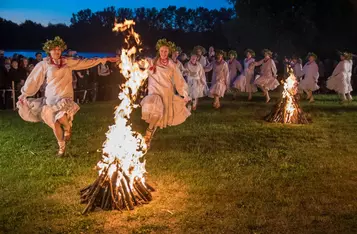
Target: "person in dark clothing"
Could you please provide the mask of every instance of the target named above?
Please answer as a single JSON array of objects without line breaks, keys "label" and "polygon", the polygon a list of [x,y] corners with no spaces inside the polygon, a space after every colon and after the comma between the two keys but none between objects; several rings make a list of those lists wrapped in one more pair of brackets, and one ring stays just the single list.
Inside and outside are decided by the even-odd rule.
[{"label": "person in dark clothing", "polygon": [[4,51],[2,50],[0,50],[0,67],[4,65],[5,61]]},{"label": "person in dark clothing", "polygon": [[[8,73],[8,81],[11,82],[12,82],[13,80],[15,89],[16,97],[17,98],[20,94],[21,87],[24,85],[26,78],[19,68],[17,60],[12,60],[11,65],[11,67]],[[11,83],[10,86],[11,88]]]},{"label": "person in dark clothing", "polygon": [[34,60],[32,64],[35,66],[35,65],[43,60],[42,55],[42,53],[41,52],[37,52],[35,55],[36,59]]}]

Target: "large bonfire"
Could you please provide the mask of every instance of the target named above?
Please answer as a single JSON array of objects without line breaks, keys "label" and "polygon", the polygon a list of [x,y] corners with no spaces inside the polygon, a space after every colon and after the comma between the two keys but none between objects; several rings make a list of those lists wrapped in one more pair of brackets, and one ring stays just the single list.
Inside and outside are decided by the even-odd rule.
[{"label": "large bonfire", "polygon": [[265,117],[265,120],[269,122],[282,123],[287,124],[285,123],[294,124],[305,124],[309,123],[309,121],[304,113],[300,107],[297,98],[297,90],[298,82],[296,78],[291,69],[289,69],[289,76],[284,82],[284,88],[281,97],[270,113],[270,114]]},{"label": "large bonfire", "polygon": [[98,178],[90,185],[81,190],[81,203],[88,203],[82,213],[84,214],[98,207],[105,210],[110,210],[114,209],[121,210],[125,209],[130,210],[134,209],[134,206],[147,203],[152,199],[151,192],[155,190],[145,182],[145,162],[143,158],[147,151],[147,147],[142,135],[132,130],[131,122],[129,122],[131,113],[138,106],[134,104],[139,95],[140,88],[144,83],[148,76],[148,63],[144,60],[136,61],[135,56],[141,45],[140,37],[133,29],[135,22],[131,20],[127,20],[123,23],[115,23],[114,31],[126,32],[125,43],[126,48],[122,48],[120,67],[122,73],[126,79],[126,81],[119,96],[120,104],[115,111],[115,124],[109,127],[109,130],[106,135],[107,139],[103,146],[103,158],[98,162],[99,174]]}]

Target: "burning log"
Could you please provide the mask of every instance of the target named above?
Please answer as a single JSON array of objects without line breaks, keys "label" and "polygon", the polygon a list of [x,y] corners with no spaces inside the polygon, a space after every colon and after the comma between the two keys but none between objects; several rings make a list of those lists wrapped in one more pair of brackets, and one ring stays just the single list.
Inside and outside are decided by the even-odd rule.
[{"label": "burning log", "polygon": [[152,200],[151,192],[155,191],[153,187],[144,182],[146,173],[144,156],[147,151],[147,146],[142,135],[132,130],[130,119],[131,111],[139,105],[135,104],[140,95],[140,88],[144,85],[148,75],[148,62],[144,60],[136,62],[135,57],[137,49],[129,43],[134,41],[139,47],[141,44],[139,35],[135,33],[132,26],[136,24],[132,21],[126,21],[121,24],[115,24],[114,30],[129,31],[125,39],[126,45],[126,49],[122,49],[120,68],[122,73],[126,79],[123,89],[119,95],[121,102],[115,111],[115,124],[110,127],[107,133],[107,139],[103,146],[103,155],[102,160],[98,162],[99,175],[93,183],[80,190],[80,199],[81,203],[87,204],[82,213],[83,214],[93,211],[98,207],[104,210],[133,210],[135,206],[147,203]]},{"label": "burning log", "polygon": [[298,83],[294,74],[293,74],[293,70],[289,69],[289,76],[284,82],[284,89],[281,97],[270,113],[264,119],[269,122],[279,123],[300,124],[308,124],[309,121],[306,115],[302,110],[299,104],[298,100],[297,89]]},{"label": "burning log", "polygon": [[120,165],[118,162],[115,166],[117,170],[110,176],[108,172],[108,168],[102,171],[100,175],[92,185],[88,186],[80,191],[81,199],[81,203],[87,203],[87,205],[81,214],[85,214],[93,210],[97,207],[105,210],[133,210],[135,206],[147,203],[152,200],[151,192],[153,192],[152,187],[146,183],[139,179],[134,180],[133,184],[130,183],[130,178],[123,172],[118,169]]}]

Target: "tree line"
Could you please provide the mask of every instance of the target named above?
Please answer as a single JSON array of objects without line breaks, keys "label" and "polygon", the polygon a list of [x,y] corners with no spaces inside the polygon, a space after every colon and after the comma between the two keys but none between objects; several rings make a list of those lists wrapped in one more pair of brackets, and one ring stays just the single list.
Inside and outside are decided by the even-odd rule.
[{"label": "tree line", "polygon": [[28,20],[20,25],[0,17],[0,30],[3,34],[0,38],[0,47],[4,49],[23,49],[40,50],[43,42],[57,35],[62,37],[72,49],[80,51],[94,51],[109,52],[121,47],[122,35],[112,32],[115,20],[134,19],[136,23],[136,31],[141,35],[147,50],[153,52],[157,40],[164,37],[175,42],[188,52],[195,46],[199,44],[207,48],[211,46],[224,50],[235,49],[241,54],[247,48],[252,48],[258,52],[264,48],[268,48],[282,55],[296,54],[301,56],[311,50],[323,56],[329,56],[337,50],[348,50],[357,53],[357,31],[353,27],[357,22],[357,4],[352,0],[228,0],[233,4],[233,8],[224,8],[212,10],[202,7],[194,9],[171,6],[162,9],[152,8],[138,8],[134,9],[109,7],[97,12],[86,9],[73,14],[69,25],[61,24],[50,24],[46,26]]}]

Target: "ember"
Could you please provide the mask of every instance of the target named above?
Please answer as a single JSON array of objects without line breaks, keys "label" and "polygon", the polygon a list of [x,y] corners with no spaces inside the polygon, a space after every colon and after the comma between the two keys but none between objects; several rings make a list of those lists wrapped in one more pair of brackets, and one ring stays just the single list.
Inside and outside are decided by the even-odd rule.
[{"label": "ember", "polygon": [[281,123],[300,124],[305,124],[309,123],[309,121],[304,113],[301,108],[296,97],[297,91],[298,82],[297,82],[296,78],[291,69],[289,71],[289,76],[284,82],[284,89],[281,97],[278,102],[274,107],[270,114],[265,117],[265,120],[269,122]]},{"label": "ember", "polygon": [[147,203],[152,200],[151,192],[155,190],[146,183],[144,176],[146,172],[143,157],[148,150],[142,135],[132,130],[130,122],[130,115],[133,109],[138,107],[135,102],[139,95],[139,89],[144,83],[148,76],[148,64],[146,60],[135,61],[135,57],[136,51],[140,50],[141,43],[139,35],[132,29],[136,22],[127,20],[123,23],[116,23],[113,31],[126,32],[125,42],[127,48],[122,49],[120,67],[122,73],[126,79],[126,83],[122,86],[122,90],[118,98],[122,101],[115,111],[115,124],[110,127],[106,135],[107,139],[103,146],[103,155],[102,160],[98,162],[97,166],[99,169],[99,177],[95,180],[93,184],[81,189],[81,203],[88,203],[82,214],[92,211],[97,207],[106,210],[121,210],[125,209],[130,210],[134,209],[134,206]]}]

